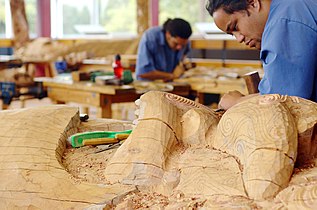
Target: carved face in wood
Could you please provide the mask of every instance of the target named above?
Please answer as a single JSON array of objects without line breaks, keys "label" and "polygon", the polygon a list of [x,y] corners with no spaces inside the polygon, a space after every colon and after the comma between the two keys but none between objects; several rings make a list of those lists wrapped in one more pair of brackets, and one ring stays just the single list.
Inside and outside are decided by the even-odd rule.
[{"label": "carved face in wood", "polygon": [[153,186],[158,186],[162,193],[169,193],[176,191],[191,195],[195,194],[212,195],[227,193],[231,196],[241,196],[251,199],[262,200],[272,198],[287,186],[293,171],[296,159],[302,164],[311,160],[317,151],[307,151],[311,143],[311,136],[302,134],[312,131],[317,120],[317,105],[312,102],[294,97],[274,95],[258,96],[237,105],[228,110],[220,119],[214,111],[202,105],[181,97],[172,94],[153,91],[145,94],[136,103],[138,107],[136,126],[127,141],[120,147],[107,166],[105,175],[109,181],[127,184]]}]

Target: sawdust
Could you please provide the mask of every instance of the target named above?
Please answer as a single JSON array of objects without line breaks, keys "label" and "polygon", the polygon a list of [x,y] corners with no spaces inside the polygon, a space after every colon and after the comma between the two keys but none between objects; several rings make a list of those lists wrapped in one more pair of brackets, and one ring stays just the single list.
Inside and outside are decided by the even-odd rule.
[{"label": "sawdust", "polygon": [[90,146],[85,146],[80,148],[67,148],[65,152],[63,157],[62,162],[65,167],[66,171],[70,173],[72,179],[77,183],[85,182],[92,183],[103,184],[107,184],[107,181],[104,176],[103,172],[106,167],[108,161],[113,155],[117,149],[117,148],[106,150],[98,153],[98,147]]},{"label": "sawdust", "polygon": [[122,201],[117,205],[110,206],[113,209],[119,210],[124,209],[164,209],[168,210],[177,209],[189,209],[194,210],[199,209],[204,206],[207,200],[203,198],[189,197],[185,197],[183,193],[180,192],[167,196],[154,192],[144,192],[138,191],[140,192],[134,192],[130,193],[124,197]]},{"label": "sawdust", "polygon": [[[119,145],[109,148],[107,147],[110,145],[86,146],[78,148],[74,148],[68,143],[62,158],[62,163],[65,169],[70,175],[71,179],[76,183],[85,182],[95,184],[108,184],[108,182],[105,178],[103,173],[107,165],[108,160],[111,158],[116,151]],[[78,128],[78,133],[93,131],[119,131],[131,129],[131,122],[111,119],[96,119],[92,120],[89,120],[80,124]]]}]

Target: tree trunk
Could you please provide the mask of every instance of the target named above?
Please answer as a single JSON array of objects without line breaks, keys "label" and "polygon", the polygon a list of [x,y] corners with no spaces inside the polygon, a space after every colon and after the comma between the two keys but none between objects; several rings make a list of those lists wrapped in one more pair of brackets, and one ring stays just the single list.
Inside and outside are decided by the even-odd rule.
[{"label": "tree trunk", "polygon": [[14,47],[19,48],[26,44],[30,39],[29,36],[29,27],[26,15],[25,7],[25,3],[24,0],[10,0],[11,13],[12,19],[13,30],[14,38]]},{"label": "tree trunk", "polygon": [[147,0],[137,0],[137,31],[140,36],[145,30],[149,28],[149,1]]}]

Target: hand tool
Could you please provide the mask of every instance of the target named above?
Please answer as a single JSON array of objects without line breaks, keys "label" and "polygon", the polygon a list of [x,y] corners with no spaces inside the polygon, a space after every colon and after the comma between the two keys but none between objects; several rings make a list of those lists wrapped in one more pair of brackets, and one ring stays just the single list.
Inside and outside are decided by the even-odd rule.
[{"label": "hand tool", "polygon": [[248,93],[251,94],[257,93],[259,92],[258,87],[259,84],[261,79],[258,72],[256,71],[252,71],[254,72],[249,72],[249,73],[244,75],[243,77],[246,83],[247,89],[248,89]]},{"label": "hand tool", "polygon": [[107,144],[111,144],[120,142],[122,140],[126,139],[128,136],[132,131],[133,130],[127,130],[123,131],[116,131],[118,132],[110,131],[99,131],[87,132],[75,134],[69,137],[69,142],[71,143],[72,147],[80,147],[86,145],[92,145]]},{"label": "hand tool", "polygon": [[123,140],[119,142],[114,144],[100,145],[95,148],[97,148],[95,152],[93,153],[97,154],[95,153],[100,153],[108,150],[120,147],[125,140]]},{"label": "hand tool", "polygon": [[80,121],[83,122],[87,122],[89,118],[89,115],[87,114],[80,114]]}]

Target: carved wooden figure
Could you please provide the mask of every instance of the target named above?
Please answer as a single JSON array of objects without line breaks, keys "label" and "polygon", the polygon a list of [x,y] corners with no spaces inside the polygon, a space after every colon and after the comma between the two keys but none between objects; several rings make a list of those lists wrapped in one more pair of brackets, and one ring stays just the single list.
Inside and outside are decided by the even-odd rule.
[{"label": "carved wooden figure", "polygon": [[156,185],[158,189],[162,189],[161,193],[170,194],[176,190],[191,196],[214,196],[223,194],[229,196],[240,196],[260,201],[272,199],[281,191],[287,187],[293,172],[296,159],[299,166],[312,163],[316,154],[316,134],[313,129],[317,121],[317,105],[310,101],[295,97],[272,95],[259,96],[237,105],[232,108],[223,115],[216,128],[218,117],[214,112],[203,106],[178,96],[159,92],[151,92],[142,96],[136,104],[140,107],[136,112],[138,116],[137,125],[132,134],[111,159],[105,171],[105,176],[113,183],[119,182],[126,184],[151,186]]},{"label": "carved wooden figure", "polygon": [[[117,209],[159,208],[164,209],[194,209],[255,208],[276,209],[284,208],[295,209],[312,209],[317,206],[317,167],[315,167],[317,143],[316,135],[317,103],[295,97],[272,95],[257,96],[234,106],[221,116],[209,108],[184,98],[167,93],[152,91],[143,95],[136,102],[137,107],[135,125],[129,138],[115,151],[97,153],[94,147],[85,147],[77,149],[66,149],[66,138],[77,132],[88,130],[120,130],[129,129],[129,125],[110,122],[97,125],[80,123],[77,109],[64,106],[55,106],[21,110],[0,112],[0,170],[0,209],[20,208],[49,209],[55,208],[68,209],[74,208]],[[98,173],[91,173],[97,166],[91,163],[106,164]],[[66,156],[64,151],[70,151]]]}]

